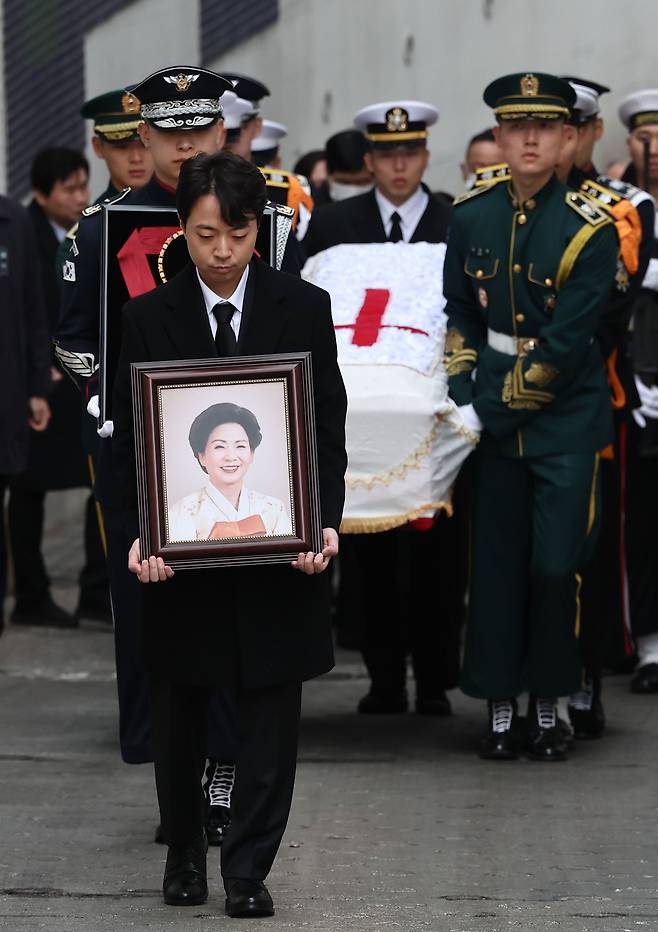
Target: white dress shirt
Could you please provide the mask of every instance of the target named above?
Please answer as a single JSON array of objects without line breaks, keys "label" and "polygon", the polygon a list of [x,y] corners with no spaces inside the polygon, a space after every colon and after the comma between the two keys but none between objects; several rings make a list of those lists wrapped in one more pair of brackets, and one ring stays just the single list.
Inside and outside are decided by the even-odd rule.
[{"label": "white dress shirt", "polygon": [[230,323],[237,341],[239,337],[245,293],[249,272],[249,265],[247,265],[235,290],[229,298],[224,298],[217,295],[205,284],[200,275],[198,269],[196,271],[206,307],[213,338],[215,340],[218,325],[212,309],[218,304],[230,303],[236,309],[232,316]]},{"label": "white dress shirt", "polygon": [[420,185],[411,197],[401,205],[397,206],[392,203],[376,188],[375,197],[387,238],[390,236],[392,224],[392,213],[397,212],[400,217],[400,223],[403,241],[408,243],[411,239],[429,202],[429,195]]},{"label": "white dress shirt", "polygon": [[49,223],[57,239],[58,243],[62,243],[67,235],[68,230],[62,227],[54,221],[49,218]]}]

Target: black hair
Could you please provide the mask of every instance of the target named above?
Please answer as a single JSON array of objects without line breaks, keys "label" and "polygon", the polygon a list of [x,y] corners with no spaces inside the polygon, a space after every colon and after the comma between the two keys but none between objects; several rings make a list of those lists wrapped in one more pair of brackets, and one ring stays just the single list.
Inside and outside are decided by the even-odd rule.
[{"label": "black hair", "polygon": [[324,150],[313,150],[300,157],[295,164],[293,170],[294,174],[300,174],[309,179],[317,163],[326,159],[326,154]]},{"label": "black hair", "polygon": [[226,151],[210,154],[201,153],[184,162],[180,171],[176,195],[176,205],[182,223],[186,224],[196,201],[209,194],[214,194],[219,204],[222,217],[227,224],[233,227],[242,226],[254,218],[259,224],[267,202],[267,189],[262,173],[252,163],[233,153]]},{"label": "black hair", "polygon": [[[251,450],[255,450],[261,444],[262,436],[259,424],[254,414],[250,410],[231,403],[219,403],[211,406],[200,413],[194,420],[190,428],[188,439],[193,452],[198,461],[199,454],[205,451],[209,436],[215,428],[225,423],[236,423],[242,426],[246,432]],[[207,472],[204,466],[199,463],[202,469]]]},{"label": "black hair", "polygon": [[34,158],[31,169],[31,187],[48,197],[57,182],[64,181],[81,169],[89,176],[89,164],[83,153],[78,150],[66,147],[49,147],[39,151]]},{"label": "black hair", "polygon": [[254,165],[258,167],[265,167],[275,159],[279,151],[279,146],[277,146],[262,150],[256,151],[252,150],[251,157]]},{"label": "black hair", "polygon": [[495,139],[492,128],[489,128],[473,136],[469,141],[467,147],[467,152],[472,145],[482,142],[495,142]]},{"label": "black hair", "polygon": [[363,133],[356,130],[346,130],[335,134],[327,140],[325,148],[328,172],[331,174],[335,172],[359,172],[364,166],[364,155],[368,150],[368,144]]}]

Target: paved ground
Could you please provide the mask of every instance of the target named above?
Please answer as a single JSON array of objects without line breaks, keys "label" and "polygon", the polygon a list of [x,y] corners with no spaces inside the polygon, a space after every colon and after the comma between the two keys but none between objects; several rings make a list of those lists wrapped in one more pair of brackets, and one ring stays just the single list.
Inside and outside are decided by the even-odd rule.
[{"label": "paved ground", "polygon": [[[250,928],[320,932],[492,932],[558,929],[562,932],[621,932],[625,930],[658,930],[658,784],[656,778],[658,739],[657,697],[631,697],[622,677],[606,682],[610,727],[607,739],[579,747],[566,764],[543,765],[524,761],[499,765],[479,761],[473,754],[483,721],[480,705],[455,694],[452,720],[420,719],[413,715],[377,720],[354,716],[353,709],[366,684],[355,654],[343,653],[335,673],[306,687],[297,788],[292,817],[270,884],[278,908],[275,919],[252,922]],[[224,917],[220,883],[215,875],[207,907],[188,910],[163,907],[159,894],[165,852],[150,840],[157,821],[151,767],[121,765],[116,746],[116,710],[111,633],[89,624],[78,631],[7,630],[0,643],[0,929],[7,932],[104,932],[109,929],[202,932],[236,924]],[[53,521],[48,547],[61,601],[73,606],[72,570],[78,558],[65,525]]]}]

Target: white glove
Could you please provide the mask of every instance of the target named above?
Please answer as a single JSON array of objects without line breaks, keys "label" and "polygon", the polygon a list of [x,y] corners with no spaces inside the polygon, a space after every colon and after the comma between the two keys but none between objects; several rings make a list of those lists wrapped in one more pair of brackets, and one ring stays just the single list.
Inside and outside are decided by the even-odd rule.
[{"label": "white glove", "polygon": [[90,397],[87,406],[87,411],[91,416],[98,419],[100,415],[99,398],[98,394],[97,394]]},{"label": "white glove", "polygon": [[632,414],[637,424],[643,429],[646,425],[646,419],[658,419],[658,386],[646,386],[642,380],[636,375],[634,378],[641,404],[638,409],[633,410]]},{"label": "white glove", "polygon": [[469,404],[461,406],[457,409],[459,413],[464,427],[473,433],[481,434],[483,427],[482,423],[475,410],[473,404]]},{"label": "white glove", "polygon": [[101,427],[97,429],[97,434],[103,439],[111,437],[113,434],[113,420],[108,420],[103,423]]}]

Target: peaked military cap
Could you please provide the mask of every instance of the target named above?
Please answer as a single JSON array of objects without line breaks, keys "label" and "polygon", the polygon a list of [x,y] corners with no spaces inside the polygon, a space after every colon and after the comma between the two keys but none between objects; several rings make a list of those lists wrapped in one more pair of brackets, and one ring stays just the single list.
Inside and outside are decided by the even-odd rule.
[{"label": "peaked military cap", "polygon": [[222,96],[221,101],[223,113],[224,126],[227,132],[227,143],[234,142],[240,134],[241,128],[245,119],[249,117],[253,112],[253,108],[251,102],[241,98],[234,92],[230,91],[226,91]]},{"label": "peaked military cap", "polygon": [[531,119],[549,120],[554,119],[566,119],[575,105],[576,93],[569,83],[553,75],[536,72],[526,72],[507,75],[497,79],[488,85],[483,94],[485,103],[491,107],[499,121]]},{"label": "peaked military cap", "polygon": [[576,100],[569,117],[567,121],[575,125],[584,125],[597,117],[599,113],[598,96],[593,90],[585,86],[569,82],[576,94]]},{"label": "peaked military cap", "polygon": [[633,93],[624,98],[621,102],[618,109],[619,117],[631,132],[641,126],[658,123],[658,89],[644,89]]},{"label": "peaked military cap", "polygon": [[117,89],[97,96],[86,101],[80,110],[80,114],[84,119],[94,119],[94,133],[108,143],[122,143],[138,137],[137,128],[143,121],[140,112],[140,100],[128,89]]},{"label": "peaked military cap", "polygon": [[253,152],[258,152],[271,150],[278,148],[282,139],[288,135],[288,130],[286,126],[278,122],[267,120],[263,120],[261,132],[253,139],[251,147]]},{"label": "peaked military cap", "polygon": [[251,113],[246,114],[245,122],[259,115],[260,109],[260,103],[264,97],[270,96],[270,91],[263,83],[258,80],[242,74],[234,72],[225,72],[224,76],[233,83],[235,91],[241,99],[249,101],[251,105]]},{"label": "peaked military cap", "polygon": [[417,147],[425,145],[428,134],[428,127],[436,123],[439,117],[439,111],[431,104],[410,100],[379,102],[361,109],[354,118],[354,126],[363,133],[370,146],[374,148],[387,149],[399,147]]},{"label": "peaked military cap", "polygon": [[133,91],[141,100],[141,116],[156,128],[167,131],[204,129],[214,124],[222,116],[221,95],[228,90],[233,91],[232,83],[220,75],[206,69],[185,65],[174,65],[156,71],[134,87]]},{"label": "peaked military cap", "polygon": [[610,92],[610,88],[607,86],[594,81],[573,76],[561,75],[561,79],[568,82],[573,86],[577,85],[588,89],[594,92],[597,97]]}]

